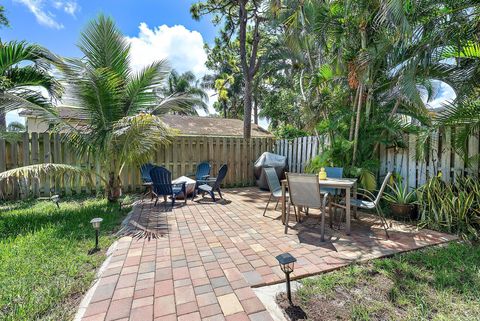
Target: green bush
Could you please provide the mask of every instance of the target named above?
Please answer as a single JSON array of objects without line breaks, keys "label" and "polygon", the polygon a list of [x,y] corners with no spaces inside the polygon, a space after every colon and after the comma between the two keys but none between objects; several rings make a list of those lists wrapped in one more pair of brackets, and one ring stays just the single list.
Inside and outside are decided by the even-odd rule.
[{"label": "green bush", "polygon": [[427,181],[425,185],[419,188],[417,195],[419,200],[420,218],[419,224],[424,227],[456,234],[465,239],[478,240],[479,236],[480,220],[480,184],[477,179],[470,177],[459,177],[453,182],[447,183],[441,180],[441,177],[433,177]]},{"label": "green bush", "polygon": [[273,132],[276,137],[282,139],[293,139],[299,137],[309,136],[309,133],[305,131],[291,125],[282,125],[275,129],[273,129]]}]

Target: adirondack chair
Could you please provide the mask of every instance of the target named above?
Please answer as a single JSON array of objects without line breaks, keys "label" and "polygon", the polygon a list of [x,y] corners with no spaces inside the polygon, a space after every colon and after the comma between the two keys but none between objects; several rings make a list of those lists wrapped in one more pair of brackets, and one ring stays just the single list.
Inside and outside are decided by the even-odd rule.
[{"label": "adirondack chair", "polygon": [[216,178],[212,178],[210,181],[211,185],[207,184],[203,184],[199,186],[198,186],[197,190],[201,193],[202,193],[202,198],[206,192],[207,193],[211,196],[211,197],[214,202],[216,202],[215,193],[215,191],[218,192],[219,196],[223,199],[221,192],[220,186],[226,175],[228,170],[228,166],[225,164],[221,166],[221,167]]},{"label": "adirondack chair", "polygon": [[211,166],[210,165],[208,162],[202,162],[198,164],[196,169],[196,173],[191,175],[186,175],[189,176],[194,176],[196,181],[199,182],[197,181],[207,180],[210,175]]},{"label": "adirondack chair", "polygon": [[[180,194],[186,195],[186,183],[184,182],[177,184],[172,184],[172,176],[170,171],[163,167],[154,166],[150,171],[150,175],[152,180],[152,192],[156,198],[155,205],[156,207],[158,200],[159,196],[164,196],[165,202],[165,208],[166,206],[166,198],[171,196],[172,202],[172,209],[175,204],[176,197]],[[185,196],[185,205],[188,199]]]},{"label": "adirondack chair", "polygon": [[147,195],[151,195],[152,201],[153,199],[152,186],[152,180],[150,176],[150,171],[154,166],[154,165],[150,163],[145,163],[147,164],[143,164],[140,168],[140,172],[141,176],[142,184],[145,188],[145,190],[142,197],[142,201]]}]

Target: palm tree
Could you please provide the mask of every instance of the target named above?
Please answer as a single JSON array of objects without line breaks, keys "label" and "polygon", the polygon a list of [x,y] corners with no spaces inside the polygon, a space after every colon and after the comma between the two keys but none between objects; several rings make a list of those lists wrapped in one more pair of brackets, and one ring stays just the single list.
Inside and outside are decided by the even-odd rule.
[{"label": "palm tree", "polygon": [[[50,100],[59,98],[62,92],[62,88],[58,81],[48,72],[52,64],[58,66],[62,65],[61,59],[43,47],[33,44],[29,44],[25,42],[9,41],[11,42],[0,43],[0,100],[14,98],[11,96],[17,96],[18,107],[32,103],[41,105],[46,108],[50,105]],[[0,131],[6,129],[5,111],[0,103]],[[50,99],[44,98],[38,89],[43,89],[48,92]],[[23,104],[21,100],[26,100]]]},{"label": "palm tree", "polygon": [[162,97],[173,97],[179,94],[188,95],[191,97],[191,104],[190,108],[186,108],[180,114],[191,114],[196,115],[198,108],[208,113],[208,105],[205,103],[208,102],[208,95],[201,86],[199,81],[192,72],[188,71],[179,75],[178,71],[172,70],[167,80],[167,83],[165,87],[160,88],[159,93]]},{"label": "palm tree", "polygon": [[[157,61],[135,73],[130,66],[130,47],[112,19],[101,15],[95,20],[91,21],[81,35],[78,46],[84,55],[83,59],[71,59],[64,70],[65,80],[72,91],[73,95],[78,101],[79,111],[88,120],[79,126],[68,123],[56,116],[51,114],[50,110],[37,105],[29,106],[47,116],[53,125],[53,131],[65,133],[62,137],[71,144],[78,157],[85,157],[96,160],[101,164],[102,172],[99,176],[104,184],[108,199],[115,202],[121,194],[121,184],[120,175],[127,164],[138,165],[148,161],[151,154],[159,144],[167,144],[173,133],[162,121],[158,115],[172,110],[182,112],[191,106],[192,97],[185,93],[172,95],[160,100],[154,90],[163,84],[169,72],[165,61]],[[76,167],[63,164],[34,165],[5,172],[0,174],[0,179],[12,176],[23,176],[29,173],[52,172],[62,175],[69,172],[92,175]],[[9,108],[15,107],[15,101],[9,101]]]}]

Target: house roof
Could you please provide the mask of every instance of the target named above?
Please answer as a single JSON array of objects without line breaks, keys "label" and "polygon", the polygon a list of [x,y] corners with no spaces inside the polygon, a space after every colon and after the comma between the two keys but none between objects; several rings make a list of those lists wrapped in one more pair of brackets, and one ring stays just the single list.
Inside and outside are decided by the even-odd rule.
[{"label": "house roof", "polygon": [[[164,122],[172,128],[178,130],[181,135],[196,136],[228,136],[239,137],[243,136],[243,121],[238,119],[229,119],[217,117],[211,117],[189,116],[167,114],[162,116],[161,117]],[[58,108],[60,116],[65,119],[80,120],[87,119],[87,116],[82,114],[82,109],[69,106],[62,106]],[[251,137],[274,137],[271,133],[256,124],[252,124],[252,128]],[[33,111],[27,110],[22,110],[19,114],[20,116],[29,117],[35,117],[39,115]]]},{"label": "house roof", "polygon": [[[211,136],[243,136],[243,121],[238,119],[229,119],[217,117],[184,116],[180,115],[163,115],[162,120],[172,128],[178,129],[181,134],[187,135],[204,136],[202,135]],[[256,124],[252,124],[252,128],[251,137],[274,137],[271,133]]]}]

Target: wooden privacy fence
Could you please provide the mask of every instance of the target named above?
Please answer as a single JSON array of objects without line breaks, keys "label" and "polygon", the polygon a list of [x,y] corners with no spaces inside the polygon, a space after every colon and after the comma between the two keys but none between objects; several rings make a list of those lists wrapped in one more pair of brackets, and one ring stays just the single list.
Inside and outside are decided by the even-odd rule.
[{"label": "wooden privacy fence", "polygon": [[307,137],[301,137],[290,140],[285,139],[277,140],[275,146],[275,153],[282,155],[287,157],[289,172],[294,172],[303,173],[310,160],[321,153],[326,145],[329,144],[326,137],[309,136]]},{"label": "wooden privacy fence", "polygon": [[[228,165],[229,169],[224,182],[226,186],[234,186],[253,185],[254,181],[253,172],[253,163],[263,152],[273,150],[274,138],[254,138],[247,140],[242,138],[224,137],[211,137],[177,136],[171,144],[158,147],[156,151],[151,157],[152,163],[164,166],[170,170],[174,178],[195,172],[198,162],[209,161],[212,166],[212,175],[215,176],[220,166],[225,163]],[[27,165],[46,163],[60,163],[74,165],[97,172],[101,171],[100,164],[94,160],[82,159],[77,158],[67,144],[62,142],[58,134],[38,133],[23,133],[19,139],[6,141],[0,138],[0,172]],[[57,194],[68,195],[85,193],[90,194],[103,192],[103,187],[99,179],[92,175],[93,186],[89,186],[82,177],[56,177],[49,175],[43,175],[37,179],[33,178],[27,178],[20,181],[13,180],[8,184],[0,183],[0,191],[4,198],[20,198],[32,195],[36,197]],[[142,190],[139,168],[130,166],[124,169],[121,176],[124,192],[137,192]]]},{"label": "wooden privacy fence", "polygon": [[[443,179],[447,182],[453,180],[460,175],[468,175],[479,176],[480,170],[478,161],[470,164],[466,166],[463,159],[455,151],[452,147],[456,130],[448,128],[441,131],[436,131],[429,137],[427,142],[424,146],[426,149],[424,158],[419,160],[417,156],[417,149],[418,139],[414,134],[404,137],[408,143],[406,148],[388,148],[384,145],[380,145],[378,158],[380,163],[379,173],[382,177],[387,171],[391,171],[400,174],[408,184],[411,189],[416,188],[423,185],[430,176],[437,175],[441,170]],[[311,159],[322,152],[324,146],[328,144],[325,138],[321,138],[322,142],[316,136],[302,137],[291,140],[276,140],[275,153],[286,156],[287,158],[289,171],[294,172],[304,172],[306,167]],[[469,137],[468,146],[468,157],[478,156],[480,147],[479,144],[480,139],[479,134]]]},{"label": "wooden privacy fence", "polygon": [[[460,175],[472,175],[478,177],[480,170],[478,161],[470,162],[467,167],[462,157],[452,148],[455,135],[455,129],[447,128],[440,131],[436,131],[431,134],[425,146],[426,150],[424,158],[418,159],[417,154],[417,149],[418,139],[413,133],[405,137],[408,144],[406,148],[387,148],[381,145],[379,154],[380,164],[380,175],[384,174],[388,171],[392,171],[401,175],[408,184],[411,189],[420,187],[424,184],[428,178],[442,173],[442,179],[447,182],[454,180]],[[468,157],[478,156],[479,150],[479,134],[469,136],[468,145]]]}]

